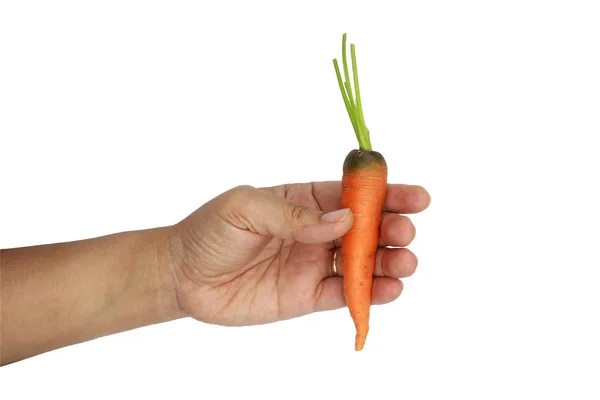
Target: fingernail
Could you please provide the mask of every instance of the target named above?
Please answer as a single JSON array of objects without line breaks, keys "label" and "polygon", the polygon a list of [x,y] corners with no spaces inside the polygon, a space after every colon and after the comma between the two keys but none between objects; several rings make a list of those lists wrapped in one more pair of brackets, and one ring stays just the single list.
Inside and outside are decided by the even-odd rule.
[{"label": "fingernail", "polygon": [[321,219],[325,222],[342,222],[348,216],[350,212],[350,211],[349,207],[345,209],[337,210],[335,211],[326,213],[322,215]]}]

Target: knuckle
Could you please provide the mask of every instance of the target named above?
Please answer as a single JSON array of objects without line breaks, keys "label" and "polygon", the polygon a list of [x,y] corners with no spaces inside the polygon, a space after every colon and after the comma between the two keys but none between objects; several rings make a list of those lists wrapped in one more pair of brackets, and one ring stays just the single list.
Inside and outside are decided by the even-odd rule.
[{"label": "knuckle", "polygon": [[247,194],[255,189],[253,186],[249,185],[238,185],[230,190],[230,192],[234,193]]},{"label": "knuckle", "polygon": [[213,204],[213,208],[219,216],[225,220],[236,225],[241,224],[244,219],[244,209],[245,205],[255,189],[251,186],[247,185],[239,185],[225,192],[217,198],[215,200]]},{"label": "knuckle", "polygon": [[225,193],[225,198],[228,203],[233,204],[239,204],[245,201],[247,198],[255,188],[249,185],[240,185],[231,189]]},{"label": "knuckle", "polygon": [[285,211],[288,218],[295,221],[302,221],[310,214],[311,210],[310,208],[296,203],[288,203]]}]

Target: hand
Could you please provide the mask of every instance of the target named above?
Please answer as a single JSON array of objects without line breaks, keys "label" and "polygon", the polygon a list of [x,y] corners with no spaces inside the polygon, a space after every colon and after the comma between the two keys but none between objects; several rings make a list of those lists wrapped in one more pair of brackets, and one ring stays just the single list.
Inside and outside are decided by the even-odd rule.
[{"label": "hand", "polygon": [[[348,210],[338,210],[341,203],[341,182],[323,182],[279,186],[259,189],[248,186],[237,187],[213,199],[175,226],[175,239],[173,248],[174,272],[178,308],[185,314],[205,322],[223,325],[247,325],[267,323],[345,306],[341,277],[332,277],[330,267],[333,250],[340,245],[340,239],[351,227],[354,215]],[[414,213],[423,211],[430,204],[430,196],[422,187],[389,184],[382,218],[380,247],[377,252],[372,295],[372,304],[383,304],[396,300],[402,291],[402,282],[398,279],[413,275],[417,265],[417,257],[407,248],[386,248],[385,246],[405,247],[414,239],[415,229],[410,219],[397,213]]]}]

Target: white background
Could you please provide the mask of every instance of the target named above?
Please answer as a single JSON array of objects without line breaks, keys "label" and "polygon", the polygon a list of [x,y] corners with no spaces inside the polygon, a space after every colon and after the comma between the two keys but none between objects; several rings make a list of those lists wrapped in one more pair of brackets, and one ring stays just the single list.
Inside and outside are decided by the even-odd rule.
[{"label": "white background", "polygon": [[3,1],[0,7],[0,132],[1,200],[0,248],[73,240],[175,223],[221,191],[240,184],[259,186],[301,181],[341,179],[342,160],[357,145],[335,80],[332,59],[341,56],[341,35],[345,31],[356,45],[365,116],[375,148],[388,158],[390,182],[422,184],[434,198],[429,210],[413,217],[418,235],[411,248],[421,260],[416,275],[405,280],[405,291],[396,303],[373,308],[368,344],[362,353],[353,352],[354,329],[346,309],[269,325],[247,328],[221,328],[186,319],[130,331],[48,353],[0,369],[1,399],[161,398],[369,398],[438,399],[551,398],[598,399],[600,395],[599,155],[600,117],[600,11],[596,1],[422,1],[418,2],[286,1],[119,1],[96,2],[64,1]]}]

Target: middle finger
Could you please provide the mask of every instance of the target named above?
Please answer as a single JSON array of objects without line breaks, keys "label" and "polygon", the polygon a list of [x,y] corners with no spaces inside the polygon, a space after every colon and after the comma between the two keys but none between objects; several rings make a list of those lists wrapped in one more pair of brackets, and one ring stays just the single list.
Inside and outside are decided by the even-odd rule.
[{"label": "middle finger", "polygon": [[[416,270],[418,262],[417,257],[409,249],[403,248],[378,248],[376,254],[374,269],[374,276],[385,276],[393,278],[405,278],[411,276]],[[337,261],[337,272],[339,276],[343,276],[343,267],[345,258],[339,249],[336,253]]]},{"label": "middle finger", "polygon": [[[383,211],[380,226],[380,239],[378,245],[380,247],[390,246],[395,247],[406,247],[413,241],[416,235],[416,229],[411,220],[407,216],[384,212]],[[334,241],[334,246],[338,248],[341,247],[342,238],[339,238]]]}]

